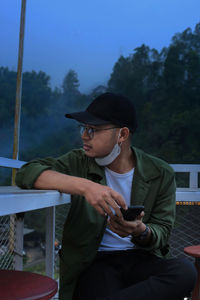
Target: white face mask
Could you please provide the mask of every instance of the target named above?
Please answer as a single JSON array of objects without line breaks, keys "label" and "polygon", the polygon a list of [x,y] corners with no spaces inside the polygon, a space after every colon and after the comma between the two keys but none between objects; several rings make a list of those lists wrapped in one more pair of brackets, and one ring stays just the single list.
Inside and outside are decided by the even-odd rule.
[{"label": "white face mask", "polygon": [[[110,153],[107,155],[101,158],[95,158],[96,163],[101,166],[105,166],[110,164],[118,157],[121,152],[121,143],[119,146],[118,142],[117,142]],[[118,136],[118,141],[119,139],[121,131],[121,128]]]}]

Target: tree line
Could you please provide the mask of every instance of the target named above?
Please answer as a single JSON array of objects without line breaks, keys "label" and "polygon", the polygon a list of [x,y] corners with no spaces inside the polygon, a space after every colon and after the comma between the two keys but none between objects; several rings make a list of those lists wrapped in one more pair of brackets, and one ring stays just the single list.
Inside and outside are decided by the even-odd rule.
[{"label": "tree line", "polygon": [[[145,45],[138,47],[127,57],[121,56],[114,65],[107,86],[98,86],[87,95],[80,92],[78,74],[73,70],[69,70],[63,80],[61,88],[51,89],[50,84],[50,76],[43,72],[23,72],[21,133],[20,142],[21,146],[20,153],[20,159],[26,161],[36,157],[43,157],[49,155],[58,156],[73,148],[82,146],[73,122],[64,118],[64,114],[68,111],[85,109],[92,99],[102,92],[109,91],[120,93],[130,98],[134,103],[137,111],[138,123],[138,128],[133,138],[133,144],[138,147],[171,163],[199,163],[200,151],[199,135],[200,131],[200,25],[199,22],[193,31],[189,28],[180,33],[174,35],[169,46],[164,48],[160,52]],[[3,143],[7,142],[6,137],[2,134],[14,124],[16,77],[16,72],[0,66],[0,101],[1,139]]]}]

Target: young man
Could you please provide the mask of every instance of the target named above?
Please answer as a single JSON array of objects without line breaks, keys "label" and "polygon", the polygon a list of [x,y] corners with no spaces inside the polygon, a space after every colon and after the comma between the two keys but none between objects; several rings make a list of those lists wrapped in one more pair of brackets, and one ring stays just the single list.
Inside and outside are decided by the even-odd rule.
[{"label": "young man", "polygon": [[[167,243],[175,218],[175,183],[173,171],[169,165],[161,160],[146,154],[142,151],[132,147],[130,136],[134,133],[137,126],[134,106],[126,97],[109,93],[105,93],[96,98],[85,111],[66,115],[66,117],[75,119],[81,123],[81,136],[83,143],[83,149],[72,151],[56,159],[50,158],[32,161],[24,166],[18,171],[16,179],[17,185],[23,188],[54,189],[71,194],[71,207],[64,228],[62,246],[60,257],[60,299],[64,300],[133,300],[179,300],[190,293],[195,283],[196,273],[192,264],[185,259],[167,259],[169,248]],[[124,220],[120,208],[126,209],[131,205],[144,205],[144,211],[135,220],[129,221]]]}]

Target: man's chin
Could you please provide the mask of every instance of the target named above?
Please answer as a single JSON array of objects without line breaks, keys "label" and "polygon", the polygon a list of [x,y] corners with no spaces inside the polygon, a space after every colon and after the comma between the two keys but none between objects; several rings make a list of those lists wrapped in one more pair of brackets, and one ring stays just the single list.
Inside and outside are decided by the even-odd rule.
[{"label": "man's chin", "polygon": [[83,149],[85,153],[86,156],[93,158],[95,158],[95,155],[89,151],[84,149]]}]

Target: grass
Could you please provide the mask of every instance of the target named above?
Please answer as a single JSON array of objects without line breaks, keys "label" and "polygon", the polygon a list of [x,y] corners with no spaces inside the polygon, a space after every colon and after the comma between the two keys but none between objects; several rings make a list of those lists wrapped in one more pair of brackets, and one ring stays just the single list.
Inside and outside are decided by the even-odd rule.
[{"label": "grass", "polygon": [[[23,269],[24,271],[31,272],[43,275],[46,275],[45,270],[45,262],[40,262],[42,263],[35,264],[34,266],[28,267],[25,266]],[[57,271],[56,270],[54,274],[54,278],[56,281],[59,277],[59,272]]]}]

